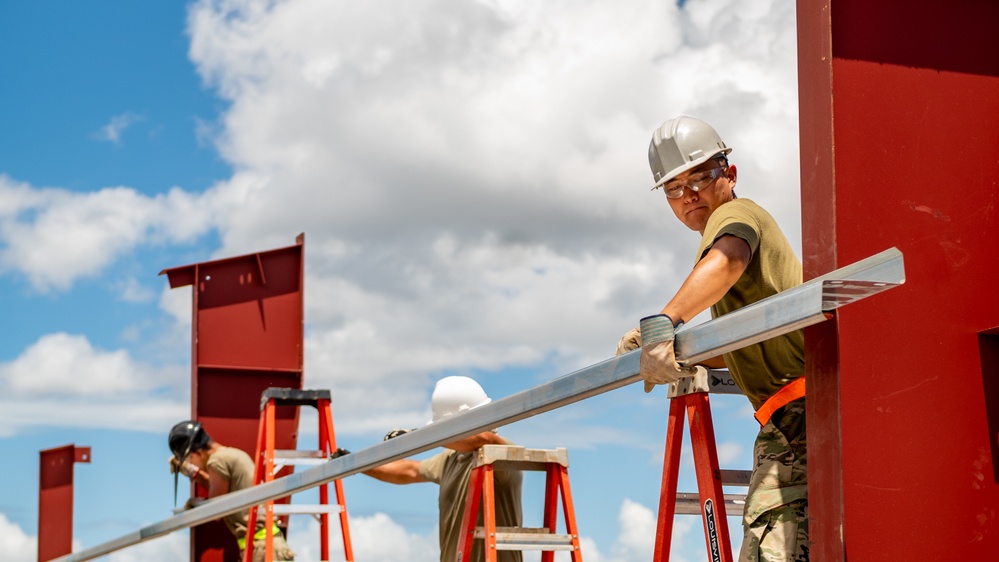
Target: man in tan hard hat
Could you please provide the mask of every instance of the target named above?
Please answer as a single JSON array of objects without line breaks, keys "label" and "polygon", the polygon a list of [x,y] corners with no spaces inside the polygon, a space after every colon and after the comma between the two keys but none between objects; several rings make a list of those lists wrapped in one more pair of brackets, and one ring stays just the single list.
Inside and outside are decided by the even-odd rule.
[{"label": "man in tan hard hat", "polygon": [[[687,116],[668,120],[654,133],[649,149],[649,159],[655,182],[653,191],[661,188],[672,211],[683,224],[702,235],[692,271],[659,314],[641,318],[640,327],[626,334],[618,345],[618,354],[641,347],[640,370],[647,393],[657,384],[667,384],[694,373],[694,367],[677,363],[673,348],[674,331],[710,306],[712,318],[726,314],[802,283],[802,265],[772,216],[751,200],[736,197],[737,167],[728,162],[729,149],[709,123]],[[761,428],[754,446],[755,461],[744,513],[744,538],[739,562],[763,560],[808,561],[808,542],[803,335],[800,330],[724,354],[703,364],[709,367],[728,369],[753,406]]]},{"label": "man in tan hard hat", "polygon": [[[391,462],[363,473],[391,484],[410,484],[424,482],[439,483],[439,537],[441,562],[454,562],[460,538],[464,506],[476,452],[483,445],[506,445],[511,444],[491,430],[444,445],[444,451],[426,460],[420,461],[405,459]],[[444,377],[436,383],[432,397],[433,423],[489,403],[490,399],[479,384],[467,376]],[[496,527],[522,527],[522,510],[521,503],[522,475],[519,470],[498,469],[494,469],[496,516]],[[503,550],[497,553],[499,562],[522,562],[522,552]],[[465,562],[482,562],[485,558],[481,541],[475,541],[472,554]],[[385,436],[386,440],[406,432],[406,430],[394,430]],[[482,522],[482,505],[480,504],[478,522]]]}]

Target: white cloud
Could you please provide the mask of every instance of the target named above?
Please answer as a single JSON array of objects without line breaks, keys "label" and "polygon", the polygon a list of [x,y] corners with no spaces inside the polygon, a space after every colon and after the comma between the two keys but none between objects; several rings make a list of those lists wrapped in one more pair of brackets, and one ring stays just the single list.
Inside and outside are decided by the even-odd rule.
[{"label": "white cloud", "polygon": [[[189,551],[189,534],[185,532],[177,532],[164,537],[113,553],[106,558],[111,562],[173,562],[187,558]],[[38,553],[38,536],[29,536],[17,524],[10,521],[5,514],[0,513],[0,551],[5,562],[36,562]],[[71,547],[75,553],[79,551],[85,546],[78,540],[74,538]]]},{"label": "white cloud", "polygon": [[102,274],[122,255],[142,244],[186,242],[208,231],[212,226],[211,216],[197,196],[175,188],[164,194],[149,197],[127,187],[114,187],[83,193],[51,188],[36,189],[0,176],[0,214],[0,272],[18,272],[26,276],[34,288],[40,291],[65,290],[78,278]]},{"label": "white cloud", "polygon": [[[366,562],[394,562],[404,560],[414,562],[437,562],[439,558],[438,538],[436,529],[427,535],[411,533],[384,513],[376,513],[370,516],[351,516],[349,520],[351,543],[356,559]],[[320,531],[318,523],[313,519],[302,519],[297,520],[305,524],[305,529],[293,522],[295,526],[289,545],[296,553],[296,559],[307,560],[321,560],[319,544]],[[329,526],[330,532],[330,560],[344,559],[343,546],[338,522],[331,517]]]},{"label": "white cloud", "polygon": [[115,552],[107,557],[108,562],[174,562],[180,560],[187,560],[190,556],[190,540],[188,532],[176,532],[157,539]]},{"label": "white cloud", "polygon": [[[191,56],[204,80],[232,102],[217,140],[221,152],[240,171],[213,191],[225,256],[288,244],[297,231],[307,232],[307,360],[310,376],[350,394],[354,387],[391,380],[409,390],[426,389],[433,374],[450,369],[493,369],[553,362],[566,371],[608,357],[618,337],[648,311],[660,308],[690,267],[696,235],[683,231],[659,195],[650,193],[645,150],[652,130],[669,116],[691,112],[715,122],[735,152],[746,194],[772,207],[793,240],[798,232],[794,48],[794,10],[780,2],[757,1],[748,7],[729,1],[690,2],[686,8],[652,1],[620,5],[513,2],[400,2],[389,5],[304,1],[265,5],[253,2],[203,0],[190,10]],[[389,401],[385,411],[414,405]]]},{"label": "white cloud", "polygon": [[21,428],[34,426],[65,427],[122,428],[157,431],[186,414],[186,373],[178,367],[157,368],[134,360],[126,350],[106,351],[94,348],[85,336],[56,333],[42,337],[11,362],[0,364],[0,407],[8,420],[0,430],[0,436],[13,435]]},{"label": "white cloud", "polygon": [[730,466],[732,463],[741,458],[746,448],[742,445],[736,442],[719,442],[716,447],[720,466]]},{"label": "white cloud", "polygon": [[144,119],[142,115],[136,114],[132,112],[127,112],[113,116],[107,124],[102,127],[98,132],[94,133],[93,137],[99,140],[110,142],[114,144],[119,144],[123,133],[127,129],[132,125]]},{"label": "white cloud", "polygon": [[4,552],[4,560],[11,562],[33,562],[37,560],[38,550],[37,537],[28,535],[16,524],[10,521],[5,514],[0,513],[0,552]]}]

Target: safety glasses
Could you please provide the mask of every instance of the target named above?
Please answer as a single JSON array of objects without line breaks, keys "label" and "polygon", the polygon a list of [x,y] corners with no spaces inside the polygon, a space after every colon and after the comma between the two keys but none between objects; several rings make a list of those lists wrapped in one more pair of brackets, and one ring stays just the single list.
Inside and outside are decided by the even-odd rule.
[{"label": "safety glasses", "polygon": [[725,172],[726,167],[718,167],[712,169],[697,173],[689,177],[686,183],[675,182],[667,183],[663,186],[667,199],[680,199],[683,195],[683,191],[685,187],[696,193],[711,186],[714,181]]}]

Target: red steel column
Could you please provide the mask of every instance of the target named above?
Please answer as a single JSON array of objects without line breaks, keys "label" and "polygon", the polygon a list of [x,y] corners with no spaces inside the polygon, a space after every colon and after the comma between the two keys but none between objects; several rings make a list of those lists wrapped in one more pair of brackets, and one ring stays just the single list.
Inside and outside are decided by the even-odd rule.
[{"label": "red steel column", "polygon": [[40,451],[39,521],[38,528],[38,560],[42,562],[54,559],[72,553],[74,463],[91,463],[91,447],[78,447],[71,444],[59,447]]},{"label": "red steel column", "polygon": [[[302,388],[303,368],[303,309],[304,235],[298,235],[295,246],[163,270],[172,288],[193,286],[192,349],[192,418],[202,422],[209,435],[221,444],[239,448],[254,456],[260,413],[261,392],[269,387]],[[196,562],[220,562],[239,559],[240,554],[235,540],[221,520],[192,528],[192,560]],[[275,427],[276,449],[297,449],[298,409],[280,408]],[[204,497],[208,491],[198,488],[193,492]],[[293,467],[286,467],[279,475],[289,474]]]},{"label": "red steel column", "polygon": [[908,282],[900,288],[841,310],[837,321],[807,330],[810,519],[813,562],[864,561],[994,559],[999,549],[999,303],[995,293],[999,271],[999,35],[999,3],[983,0],[889,2],[882,0],[798,0],[798,47],[804,267],[807,279],[896,245],[904,254]]}]

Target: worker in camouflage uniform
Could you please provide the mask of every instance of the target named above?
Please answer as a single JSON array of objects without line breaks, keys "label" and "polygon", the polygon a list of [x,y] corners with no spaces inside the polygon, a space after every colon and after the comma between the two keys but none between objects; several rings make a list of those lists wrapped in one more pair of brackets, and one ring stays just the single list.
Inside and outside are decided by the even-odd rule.
[{"label": "worker in camouflage uniform", "polygon": [[[708,123],[687,116],[666,121],[654,134],[648,152],[655,183],[652,190],[662,187],[669,205],[681,223],[702,235],[693,270],[659,314],[641,319],[640,327],[626,334],[618,345],[618,354],[641,347],[640,370],[647,393],[657,384],[667,384],[694,373],[694,367],[678,364],[673,349],[674,332],[680,325],[710,307],[712,317],[724,315],[802,283],[801,263],[771,215],[751,200],[735,197],[736,167],[727,161],[731,151]],[[752,404],[761,427],[754,446],[755,460],[744,513],[744,538],[739,561],[808,561],[808,542],[803,335],[800,330],[706,360],[704,367],[727,368]]]}]

